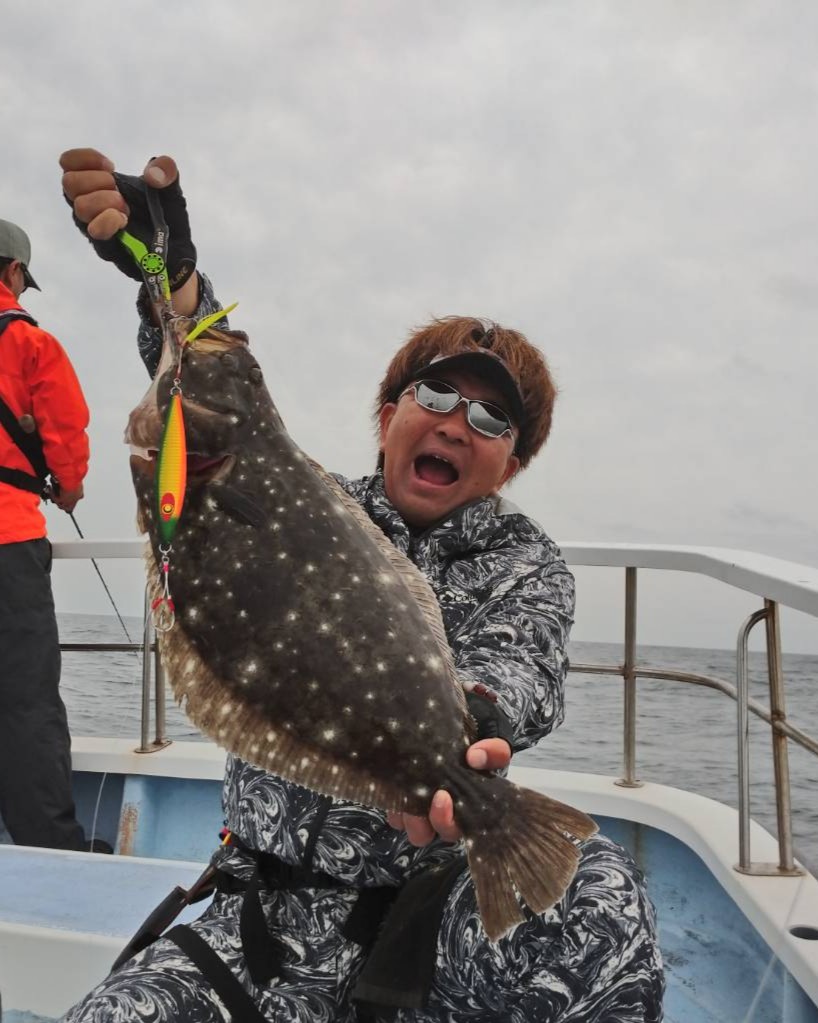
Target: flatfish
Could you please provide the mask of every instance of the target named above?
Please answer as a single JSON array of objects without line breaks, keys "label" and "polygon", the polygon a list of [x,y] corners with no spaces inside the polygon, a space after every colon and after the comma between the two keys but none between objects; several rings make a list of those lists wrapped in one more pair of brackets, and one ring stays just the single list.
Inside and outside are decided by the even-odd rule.
[{"label": "flatfish", "polygon": [[443,787],[452,794],[485,932],[494,941],[524,918],[519,899],[535,912],[544,912],[560,898],[576,871],[579,841],[595,833],[596,824],[580,811],[490,773],[469,769],[464,754],[475,736],[434,593],[420,571],[396,549],[340,485],[292,441],[269,394],[245,333],[210,328],[185,345],[193,321],[179,318],[167,320],[162,360],[148,394],[131,414],[127,432],[141,527],[149,534],[149,573],[160,597],[161,540],[154,491],[156,454],[180,356],[188,455],[186,501],[172,543],[169,578],[177,621],[160,639],[161,653],[174,693],[194,723],[222,747],[271,772],[314,791],[384,809],[426,816],[433,793]]}]

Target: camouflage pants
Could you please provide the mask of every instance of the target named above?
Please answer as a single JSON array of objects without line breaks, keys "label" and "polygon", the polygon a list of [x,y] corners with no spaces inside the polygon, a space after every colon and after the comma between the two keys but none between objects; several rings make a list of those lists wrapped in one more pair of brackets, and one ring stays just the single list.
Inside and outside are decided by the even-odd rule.
[{"label": "camouflage pants", "polygon": [[[436,967],[428,1004],[423,1010],[400,1010],[395,1018],[400,1023],[523,1021],[574,1023],[653,1023],[662,1019],[663,974],[652,909],[640,873],[623,849],[598,836],[584,844],[580,868],[565,898],[552,910],[521,925],[494,945],[488,942],[478,921],[473,889],[467,871],[460,876],[449,897],[437,941]],[[241,950],[239,916],[243,895],[218,895],[193,927],[211,946],[253,998],[265,1019],[295,1023],[352,1022],[358,1017],[349,995],[362,964],[361,949],[338,935],[356,896],[348,890],[312,891],[265,893],[265,914],[286,951],[279,976],[263,987],[253,987]],[[230,1017],[209,983],[172,942],[162,939],[111,975],[63,1018],[68,1023],[126,1023],[149,1020],[153,1023],[222,1023]]]}]

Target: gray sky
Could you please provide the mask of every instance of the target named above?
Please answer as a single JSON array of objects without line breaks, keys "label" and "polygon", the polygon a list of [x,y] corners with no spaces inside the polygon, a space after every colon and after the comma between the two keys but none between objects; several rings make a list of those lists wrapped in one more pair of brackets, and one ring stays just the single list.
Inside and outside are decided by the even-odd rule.
[{"label": "gray sky", "polygon": [[[452,3],[182,2],[139,6],[83,0],[64,5],[28,0],[4,11],[0,89],[7,114],[0,215],[26,226],[33,243],[32,271],[45,290],[24,296],[30,310],[70,351],[92,410],[92,466],[76,517],[88,537],[133,536],[134,504],[122,432],[128,413],[148,384],[135,348],[134,285],[98,260],[73,227],[60,193],[57,160],[63,148],[93,144],[133,174],[153,155],[168,152],[179,160],[200,260],[224,303],[240,301],[231,323],[248,331],[293,439],[328,467],[354,476],[369,471],[376,457],[369,417],[376,384],[390,356],[411,328],[437,314],[481,314],[522,330],[545,351],[562,390],[551,441],[508,495],[560,539],[725,545],[818,565],[816,386],[818,367],[816,64],[817,6],[790,0]],[[645,575],[640,637],[647,642],[729,647],[753,599],[728,595],[719,584]],[[575,638],[610,640],[620,637],[621,575],[582,570]],[[59,606],[105,613],[105,597],[89,566],[58,566],[54,580]],[[112,563],[103,567],[125,612],[137,611],[140,575]],[[785,648],[818,651],[817,623],[796,614],[785,618]],[[52,508],[48,523],[52,539],[72,538],[72,523]]]}]

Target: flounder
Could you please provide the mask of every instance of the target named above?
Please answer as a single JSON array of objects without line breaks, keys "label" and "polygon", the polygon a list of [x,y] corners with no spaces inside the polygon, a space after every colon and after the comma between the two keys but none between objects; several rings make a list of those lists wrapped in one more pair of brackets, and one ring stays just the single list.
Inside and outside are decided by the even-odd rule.
[{"label": "flounder", "polygon": [[292,442],[270,397],[244,333],[210,328],[185,345],[192,321],[180,317],[166,321],[163,355],[151,389],[131,416],[127,432],[141,527],[150,534],[149,569],[159,594],[160,541],[154,495],[155,458],[180,354],[188,456],[185,506],[173,541],[170,579],[177,623],[159,638],[161,653],[174,693],[194,723],[220,745],[264,769],[314,791],[392,811],[427,815],[433,793],[440,787],[451,792],[485,931],[494,941],[524,918],[517,894],[533,912],[544,912],[560,898],[577,869],[579,840],[592,836],[597,826],[586,814],[493,774],[469,769],[464,759],[474,731],[434,593],[422,573],[396,549],[341,486]]}]

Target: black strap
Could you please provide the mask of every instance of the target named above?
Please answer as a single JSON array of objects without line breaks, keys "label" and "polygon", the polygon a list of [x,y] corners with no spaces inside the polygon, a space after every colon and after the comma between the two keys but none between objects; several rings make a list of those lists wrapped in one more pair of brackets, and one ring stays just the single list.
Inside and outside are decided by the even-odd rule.
[{"label": "black strap", "polygon": [[[43,452],[42,441],[37,432],[27,433],[23,430],[14,414],[4,399],[0,396],[0,423],[6,430],[12,440],[29,461],[36,475],[29,474],[22,470],[0,467],[0,481],[24,490],[40,495],[50,474]],[[36,321],[27,313],[21,310],[13,310],[0,314],[0,334],[14,321],[21,320],[36,326]]]},{"label": "black strap", "polygon": [[379,1017],[386,1014],[389,1008],[424,1008],[427,1004],[434,976],[438,936],[446,904],[453,888],[466,866],[466,856],[457,854],[452,860],[428,868],[407,881],[398,893],[387,914],[355,984],[352,997],[362,1008]]},{"label": "black strap", "polygon": [[227,1009],[233,1023],[265,1023],[265,1018],[256,1005],[222,960],[198,934],[186,925],[178,925],[168,932],[166,937],[173,942],[190,958],[213,988]]},{"label": "black strap", "polygon": [[23,471],[2,466],[0,466],[0,482],[6,483],[19,489],[22,489],[41,496],[45,485],[45,481]]}]

